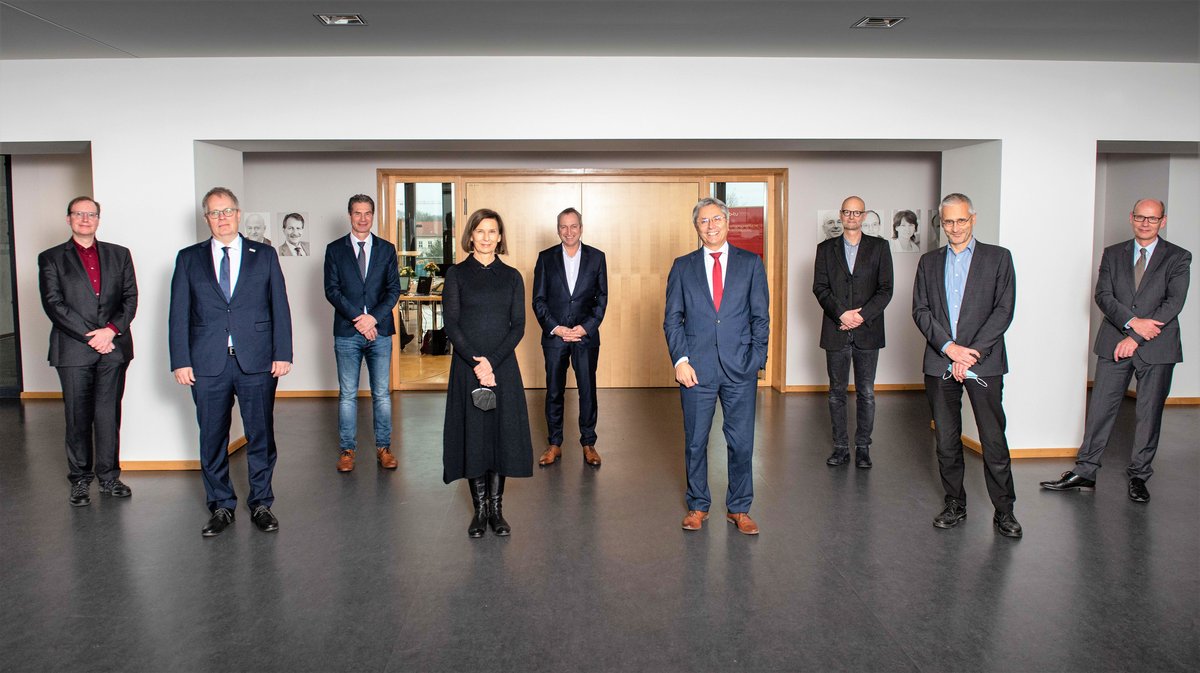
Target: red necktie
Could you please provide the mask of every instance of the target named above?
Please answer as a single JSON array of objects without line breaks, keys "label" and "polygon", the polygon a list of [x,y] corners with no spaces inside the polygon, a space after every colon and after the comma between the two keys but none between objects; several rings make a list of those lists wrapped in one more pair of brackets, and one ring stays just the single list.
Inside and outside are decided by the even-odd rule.
[{"label": "red necktie", "polygon": [[722,267],[719,259],[722,253],[718,252],[714,253],[710,253],[714,260],[712,276],[712,287],[713,301],[715,310],[719,312],[723,293]]}]

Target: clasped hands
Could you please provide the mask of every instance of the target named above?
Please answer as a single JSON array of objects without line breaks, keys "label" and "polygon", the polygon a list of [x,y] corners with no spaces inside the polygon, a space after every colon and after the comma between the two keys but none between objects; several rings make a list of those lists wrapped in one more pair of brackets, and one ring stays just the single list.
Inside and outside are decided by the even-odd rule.
[{"label": "clasped hands", "polygon": [[980,354],[977,350],[952,343],[945,348],[945,354],[952,360],[951,370],[951,374],[955,380],[961,383],[966,379],[968,370],[978,362]]},{"label": "clasped hands", "polygon": [[844,331],[848,331],[856,328],[862,325],[864,320],[861,316],[861,308],[845,311],[840,317],[840,321],[839,330]]},{"label": "clasped hands", "polygon": [[353,322],[355,329],[369,341],[373,341],[378,337],[377,324],[377,320],[369,314],[365,313],[354,318]]},{"label": "clasped hands", "polygon": [[557,326],[552,332],[552,334],[558,336],[565,342],[580,342],[587,333],[585,329],[580,324],[572,328],[568,328],[564,326]]},{"label": "clasped hands", "polygon": [[[1143,339],[1147,341],[1152,340],[1160,334],[1163,322],[1151,319],[1134,317],[1129,322],[1129,327]],[[1132,356],[1138,347],[1138,343],[1131,337],[1126,337],[1119,342],[1114,350],[1113,356],[1114,362]]]},{"label": "clasped hands", "polygon": [[492,366],[487,358],[482,356],[474,356],[473,359],[479,363],[474,366],[473,371],[482,386],[489,387],[494,387],[497,385],[495,375]]},{"label": "clasped hands", "polygon": [[115,350],[115,346],[112,342],[116,335],[112,329],[106,326],[89,332],[84,335],[89,338],[87,344],[97,352],[102,355],[108,354]]}]

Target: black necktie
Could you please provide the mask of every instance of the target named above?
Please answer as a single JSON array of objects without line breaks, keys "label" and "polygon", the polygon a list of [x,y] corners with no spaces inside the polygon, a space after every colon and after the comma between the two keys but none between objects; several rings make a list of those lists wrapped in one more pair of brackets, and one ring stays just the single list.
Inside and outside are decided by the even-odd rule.
[{"label": "black necktie", "polygon": [[231,284],[230,269],[229,246],[224,246],[223,251],[224,255],[220,263],[219,280],[219,284],[228,303],[231,299]]},{"label": "black necktie", "polygon": [[365,241],[358,241],[359,250],[357,256],[358,267],[361,278],[365,279],[367,267],[367,258],[365,254]]}]

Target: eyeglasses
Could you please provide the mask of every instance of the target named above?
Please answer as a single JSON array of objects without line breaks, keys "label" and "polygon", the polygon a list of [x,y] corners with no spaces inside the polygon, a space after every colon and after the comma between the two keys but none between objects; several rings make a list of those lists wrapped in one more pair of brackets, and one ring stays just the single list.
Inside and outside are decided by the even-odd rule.
[{"label": "eyeglasses", "polygon": [[951,219],[946,219],[942,220],[942,227],[949,229],[964,226],[970,223],[972,218],[968,217],[969,218]]},{"label": "eyeglasses", "polygon": [[842,217],[849,218],[859,218],[863,216],[866,211],[856,210],[841,210],[840,213]]},{"label": "eyeglasses", "polygon": [[1147,222],[1153,225],[1159,224],[1163,218],[1155,216],[1131,215],[1134,222],[1139,223]]},{"label": "eyeglasses", "polygon": [[698,224],[705,226],[711,223],[720,224],[724,223],[726,221],[726,217],[723,215],[718,215],[711,218],[701,218],[697,220]]},{"label": "eyeglasses", "polygon": [[207,211],[205,214],[209,219],[218,219],[222,217],[230,218],[234,213],[239,212],[239,209],[230,207],[218,210]]},{"label": "eyeglasses", "polygon": [[98,219],[100,213],[92,211],[70,211],[70,216],[78,219],[85,220]]}]

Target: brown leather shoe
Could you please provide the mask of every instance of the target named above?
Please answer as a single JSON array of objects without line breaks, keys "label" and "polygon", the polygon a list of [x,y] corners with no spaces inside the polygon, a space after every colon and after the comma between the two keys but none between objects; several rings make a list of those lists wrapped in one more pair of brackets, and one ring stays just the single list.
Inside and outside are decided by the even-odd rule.
[{"label": "brown leather shoe", "polygon": [[689,510],[681,523],[684,530],[700,530],[703,522],[708,518],[709,514],[707,511],[703,511]]},{"label": "brown leather shoe", "polygon": [[755,535],[759,534],[759,528],[755,522],[751,519],[748,513],[727,513],[727,520],[736,525],[739,532],[748,535]]},{"label": "brown leather shoe", "polygon": [[561,448],[557,445],[549,445],[545,452],[541,456],[538,461],[539,466],[547,466],[556,462],[561,455]]},{"label": "brown leather shoe", "polygon": [[393,470],[397,468],[398,464],[397,460],[387,447],[379,447],[377,450],[377,457],[380,467],[384,469]]},{"label": "brown leather shoe", "polygon": [[585,463],[590,466],[597,467],[601,465],[601,459],[594,446],[590,445],[583,445],[583,458]]},{"label": "brown leather shoe", "polygon": [[337,467],[337,472],[349,472],[354,469],[355,457],[355,450],[343,450],[338,458]]}]

